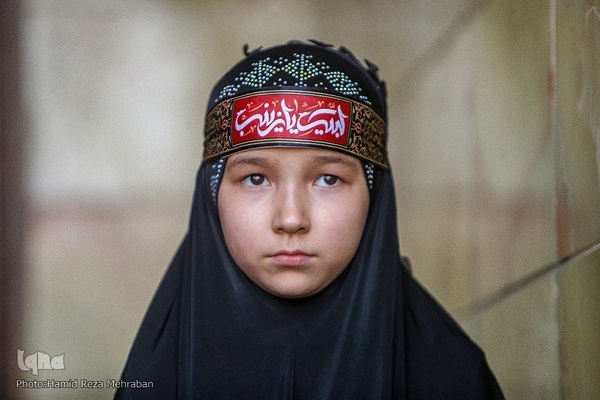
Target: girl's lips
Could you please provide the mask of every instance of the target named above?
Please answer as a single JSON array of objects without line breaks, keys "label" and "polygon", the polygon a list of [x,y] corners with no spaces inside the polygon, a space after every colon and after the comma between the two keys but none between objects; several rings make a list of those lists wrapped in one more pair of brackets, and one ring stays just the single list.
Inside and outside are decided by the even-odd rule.
[{"label": "girl's lips", "polygon": [[304,252],[300,251],[281,251],[270,257],[277,264],[283,266],[301,266],[306,264],[313,256]]}]

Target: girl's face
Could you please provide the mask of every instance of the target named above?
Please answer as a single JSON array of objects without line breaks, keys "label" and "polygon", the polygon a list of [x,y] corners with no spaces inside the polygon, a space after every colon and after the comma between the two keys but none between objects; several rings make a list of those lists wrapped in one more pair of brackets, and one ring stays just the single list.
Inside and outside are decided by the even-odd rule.
[{"label": "girl's face", "polygon": [[234,154],[228,158],[218,194],[218,207],[221,224],[227,246],[237,264],[248,277],[263,289],[277,296],[288,298],[299,298],[317,293],[330,284],[347,266],[356,252],[361,238],[369,207],[369,195],[362,164],[357,158],[333,151],[301,148],[262,148]]}]

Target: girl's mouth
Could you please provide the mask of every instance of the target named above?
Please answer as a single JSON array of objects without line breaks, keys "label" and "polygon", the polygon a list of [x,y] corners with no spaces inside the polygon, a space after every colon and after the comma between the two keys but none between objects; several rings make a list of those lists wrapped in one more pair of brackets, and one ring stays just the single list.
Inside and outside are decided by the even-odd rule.
[{"label": "girl's mouth", "polygon": [[309,254],[299,250],[293,250],[291,251],[281,251],[275,254],[270,257],[277,265],[286,266],[302,266],[306,264],[313,256]]}]

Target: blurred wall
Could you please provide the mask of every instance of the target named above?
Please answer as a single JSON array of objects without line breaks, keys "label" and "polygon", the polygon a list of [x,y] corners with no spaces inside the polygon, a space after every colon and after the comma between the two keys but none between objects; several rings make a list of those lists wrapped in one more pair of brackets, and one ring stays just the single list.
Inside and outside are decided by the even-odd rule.
[{"label": "blurred wall", "polygon": [[23,167],[23,151],[24,143],[23,136],[21,83],[20,20],[19,4],[17,0],[6,0],[0,3],[0,398],[12,389],[16,375],[14,364],[16,348],[22,331],[22,313],[21,288],[24,259],[24,226],[23,221],[25,217]]},{"label": "blurred wall", "polygon": [[[66,370],[40,371],[39,379],[118,379],[142,316],[166,267],[186,230],[195,174],[201,159],[203,116],[210,88],[223,72],[240,59],[244,42],[252,48],[310,37],[343,46],[381,66],[380,76],[388,82],[390,114],[390,155],[397,186],[401,249],[413,262],[414,274],[453,314],[485,351],[508,399],[600,399],[600,329],[597,309],[600,304],[600,0],[467,1],[380,0],[318,1],[98,0],[23,0],[22,5],[22,72],[25,101],[27,212],[25,242],[24,329],[19,349],[64,356]],[[16,389],[16,396],[24,398],[111,398],[112,389]],[[22,378],[33,379],[30,372],[16,371]]]}]

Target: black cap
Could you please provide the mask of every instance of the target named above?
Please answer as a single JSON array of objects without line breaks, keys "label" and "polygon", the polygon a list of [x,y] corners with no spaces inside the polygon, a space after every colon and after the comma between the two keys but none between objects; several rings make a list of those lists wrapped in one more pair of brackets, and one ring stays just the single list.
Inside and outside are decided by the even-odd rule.
[{"label": "black cap", "polygon": [[207,114],[220,101],[236,96],[257,91],[285,89],[304,90],[334,94],[367,104],[387,123],[386,84],[378,78],[376,65],[367,60],[365,66],[349,51],[343,47],[336,49],[329,45],[314,41],[307,43],[293,41],[286,44],[252,51],[245,49],[246,57],[237,64],[222,77],[213,88],[208,105]]},{"label": "black cap", "polygon": [[376,65],[366,60],[366,67],[344,47],[337,49],[319,42],[306,43],[295,41],[265,49],[260,48],[250,52],[245,48],[246,56],[222,77],[213,88],[206,111],[204,153],[204,163],[236,152],[259,147],[317,147],[345,152],[386,169],[390,168],[387,158],[387,111],[385,83],[378,78]]}]

